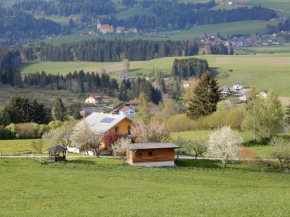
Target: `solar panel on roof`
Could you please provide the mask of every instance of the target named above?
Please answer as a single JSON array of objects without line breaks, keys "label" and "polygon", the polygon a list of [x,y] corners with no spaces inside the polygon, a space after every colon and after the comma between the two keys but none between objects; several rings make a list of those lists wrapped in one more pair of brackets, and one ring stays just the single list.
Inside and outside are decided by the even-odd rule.
[{"label": "solar panel on roof", "polygon": [[99,122],[102,123],[110,123],[114,120],[116,119],[114,118],[104,118]]}]

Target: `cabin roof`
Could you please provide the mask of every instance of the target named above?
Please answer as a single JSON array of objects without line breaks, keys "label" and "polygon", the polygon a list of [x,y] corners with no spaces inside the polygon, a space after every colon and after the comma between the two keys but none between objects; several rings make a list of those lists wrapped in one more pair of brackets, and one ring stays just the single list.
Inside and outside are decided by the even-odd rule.
[{"label": "cabin roof", "polygon": [[47,151],[54,152],[63,152],[67,151],[67,148],[66,148],[62,146],[56,145],[48,149],[47,150]]},{"label": "cabin roof", "polygon": [[176,149],[174,148],[178,148],[180,147],[172,143],[133,143],[135,144],[130,144],[128,148],[128,149],[133,150],[138,150],[155,149],[163,149],[172,148]]}]

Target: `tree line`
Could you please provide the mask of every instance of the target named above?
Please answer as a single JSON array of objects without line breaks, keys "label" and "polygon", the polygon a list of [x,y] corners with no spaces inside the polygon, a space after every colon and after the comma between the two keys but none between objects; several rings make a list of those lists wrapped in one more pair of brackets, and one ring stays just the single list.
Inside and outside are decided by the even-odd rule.
[{"label": "tree line", "polygon": [[[42,61],[80,61],[103,62],[115,62],[121,61],[124,59],[128,59],[131,61],[143,61],[157,58],[175,56],[187,56],[198,55],[199,50],[204,46],[197,42],[188,40],[186,41],[177,41],[165,40],[151,41],[139,39],[140,40],[122,40],[118,39],[112,40],[94,39],[92,40],[86,40],[78,42],[68,43],[57,45],[42,43],[26,48],[22,48],[21,51],[23,58],[28,61],[32,61],[36,59]],[[208,45],[213,54],[223,54],[218,46]]]},{"label": "tree line", "polygon": [[48,74],[43,71],[40,74],[39,72],[26,74],[24,75],[23,84],[27,86],[36,86],[42,89],[63,90],[68,90],[74,92],[82,93],[97,92],[102,92],[111,95],[120,88],[116,79],[112,78],[106,73],[99,74],[94,72],[90,73],[88,72],[86,73],[82,70],[78,72],[76,71],[72,73],[71,72],[65,75],[55,74]]},{"label": "tree line", "polygon": [[283,31],[290,31],[290,19],[288,19],[283,22],[279,22],[276,26],[268,24],[267,25],[268,31],[271,33]]},{"label": "tree line", "polygon": [[43,18],[37,19],[32,15],[25,12],[14,9],[8,8],[0,8],[0,38],[5,39],[7,44],[14,44],[21,39],[33,39],[40,38],[43,36],[60,34],[65,32],[69,34],[69,29],[62,28],[61,25],[53,21]]},{"label": "tree line", "polygon": [[84,15],[97,14],[95,15],[115,14],[116,10],[113,1],[107,0],[85,0],[87,1],[79,0],[54,0],[50,1],[36,0],[28,0],[24,1],[18,2],[13,5],[14,8],[19,9],[26,11],[31,11],[32,13],[50,15],[67,16],[80,14]]},{"label": "tree line", "polygon": [[176,79],[178,80],[182,79],[186,80],[191,77],[196,77],[201,78],[201,77],[209,68],[207,60],[203,59],[195,58],[189,58],[187,59],[176,59],[174,60],[171,72],[171,76]]},{"label": "tree line", "polygon": [[150,81],[147,81],[144,77],[143,79],[139,78],[138,79],[128,80],[123,80],[120,86],[119,93],[119,99],[123,101],[127,101],[131,99],[133,100],[138,98],[141,93],[145,94],[146,98],[148,102],[153,102],[154,104],[158,104],[162,99],[162,94],[160,90],[161,89],[156,88],[152,85]]}]

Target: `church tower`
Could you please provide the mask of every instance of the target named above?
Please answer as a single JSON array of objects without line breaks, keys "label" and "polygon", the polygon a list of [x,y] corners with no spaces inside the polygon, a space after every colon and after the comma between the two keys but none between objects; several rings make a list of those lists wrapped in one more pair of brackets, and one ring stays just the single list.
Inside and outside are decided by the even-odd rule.
[{"label": "church tower", "polygon": [[98,17],[97,22],[97,29],[98,31],[101,27],[101,23]]}]

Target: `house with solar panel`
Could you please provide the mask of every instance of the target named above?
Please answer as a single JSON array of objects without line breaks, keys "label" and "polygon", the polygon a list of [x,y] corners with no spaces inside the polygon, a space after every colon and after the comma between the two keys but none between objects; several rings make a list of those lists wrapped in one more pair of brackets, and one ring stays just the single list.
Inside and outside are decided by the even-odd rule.
[{"label": "house with solar panel", "polygon": [[[124,136],[131,136],[131,128],[133,121],[133,119],[125,115],[113,114],[98,113],[94,112],[83,120],[87,122],[92,132],[105,135],[112,132],[121,134]],[[103,139],[102,142],[101,147],[103,150],[109,148],[109,144],[107,144]],[[77,124],[76,129],[78,126],[82,127],[83,123],[81,122]]]}]

